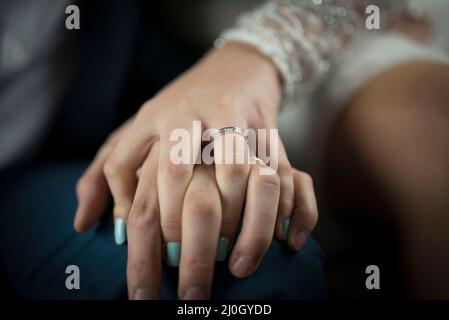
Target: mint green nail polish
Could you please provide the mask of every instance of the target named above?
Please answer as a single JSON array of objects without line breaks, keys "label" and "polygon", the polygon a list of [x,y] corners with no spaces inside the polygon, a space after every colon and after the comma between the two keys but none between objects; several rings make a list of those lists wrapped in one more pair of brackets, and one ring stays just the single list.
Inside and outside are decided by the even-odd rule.
[{"label": "mint green nail polish", "polygon": [[172,267],[177,267],[179,266],[180,258],[180,243],[178,242],[168,242],[166,245],[166,251],[165,260],[168,265]]},{"label": "mint green nail polish", "polygon": [[282,239],[285,240],[287,239],[287,237],[290,225],[291,220],[289,219],[285,219],[283,223],[282,234]]},{"label": "mint green nail polish", "polygon": [[116,218],[114,222],[114,231],[115,241],[117,245],[121,245],[125,243],[126,239],[126,227],[125,220],[120,218]]},{"label": "mint green nail polish", "polygon": [[220,237],[218,240],[217,250],[216,255],[216,261],[218,261],[220,262],[225,260],[229,249],[230,241],[231,240],[226,237]]}]

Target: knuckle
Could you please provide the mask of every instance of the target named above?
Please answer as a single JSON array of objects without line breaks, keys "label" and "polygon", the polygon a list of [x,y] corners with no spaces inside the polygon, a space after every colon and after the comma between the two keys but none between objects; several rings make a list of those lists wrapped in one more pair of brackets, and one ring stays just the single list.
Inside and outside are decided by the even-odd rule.
[{"label": "knuckle", "polygon": [[186,198],[184,206],[186,211],[186,214],[190,215],[201,216],[201,217],[215,215],[219,214],[219,201],[214,201],[213,197],[209,196],[205,193],[197,192],[199,193],[191,193],[188,198]]},{"label": "knuckle", "polygon": [[212,269],[213,267],[213,261],[212,259],[208,259],[196,257],[186,257],[182,262],[182,268],[187,271],[187,273],[195,272],[196,273],[203,273],[208,271]]},{"label": "knuckle", "polygon": [[278,174],[281,176],[287,176],[291,175],[291,172],[292,168],[289,162],[285,161],[280,161],[278,164]]},{"label": "knuckle", "polygon": [[246,180],[249,172],[249,166],[244,164],[234,164],[232,165],[224,165],[218,166],[218,175],[219,181],[223,181],[225,183],[232,183],[230,184],[241,182],[242,180]]},{"label": "knuckle", "polygon": [[158,225],[159,221],[158,208],[158,204],[152,199],[145,199],[139,200],[134,202],[133,206],[130,212],[128,225],[133,228],[147,228],[156,225]]},{"label": "knuckle", "polygon": [[103,172],[106,177],[114,177],[118,175],[122,170],[122,166],[113,158],[111,157],[107,159],[103,167]]},{"label": "knuckle", "polygon": [[165,176],[178,181],[183,181],[190,177],[191,173],[191,169],[190,165],[180,164],[176,164],[170,161],[167,161],[162,164],[160,169],[162,174]]},{"label": "knuckle", "polygon": [[307,173],[302,171],[298,171],[299,178],[303,181],[304,181],[305,184],[313,186],[313,179],[311,175]]},{"label": "knuckle", "polygon": [[280,178],[277,174],[269,175],[265,175],[257,174],[254,176],[254,180],[256,184],[268,189],[276,190],[280,189]]},{"label": "knuckle", "polygon": [[[273,228],[276,220],[277,213],[276,208],[272,208],[268,209],[269,208],[263,208],[258,212],[258,216],[260,220],[265,222],[268,225],[273,225]],[[270,232],[266,231],[264,231],[268,233]]]},{"label": "knuckle", "polygon": [[289,214],[290,214],[294,206],[294,200],[290,197],[281,197],[279,201],[279,211],[283,210],[287,211],[284,213]]},{"label": "knuckle", "polygon": [[180,235],[182,225],[181,221],[181,217],[174,217],[162,219],[164,218],[161,215],[161,226],[162,230],[173,232],[179,232]]}]

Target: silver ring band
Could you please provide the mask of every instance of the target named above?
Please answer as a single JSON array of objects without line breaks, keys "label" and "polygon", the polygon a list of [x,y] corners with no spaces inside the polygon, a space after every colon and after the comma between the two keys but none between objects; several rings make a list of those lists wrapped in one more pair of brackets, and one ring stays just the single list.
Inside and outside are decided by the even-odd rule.
[{"label": "silver ring band", "polygon": [[249,140],[248,139],[247,135],[245,134],[245,130],[239,127],[224,127],[218,130],[218,131],[210,137],[210,142],[212,142],[215,138],[215,137],[227,134],[236,134],[240,135],[245,138],[245,141]]}]

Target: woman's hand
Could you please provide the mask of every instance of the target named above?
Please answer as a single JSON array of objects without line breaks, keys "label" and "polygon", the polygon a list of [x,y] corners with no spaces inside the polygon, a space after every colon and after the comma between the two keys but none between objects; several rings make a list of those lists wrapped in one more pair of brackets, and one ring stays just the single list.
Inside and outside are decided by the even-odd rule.
[{"label": "woman's hand", "polygon": [[[279,239],[287,239],[293,249],[298,250],[317,221],[313,189],[308,178],[295,176],[280,141],[277,172],[271,176],[253,173],[265,164],[215,164],[215,168],[202,169],[194,161],[201,148],[201,143],[193,143],[191,162],[187,164],[174,164],[169,157],[175,143],[169,139],[172,132],[181,128],[189,131],[192,137],[192,121],[199,120],[202,124],[202,129],[230,127],[261,129],[275,128],[280,97],[280,85],[275,68],[267,59],[248,46],[229,43],[224,49],[216,50],[142,106],[138,114],[110,137],[79,182],[77,189],[79,204],[74,224],[77,231],[83,231],[92,226],[103,213],[107,205],[109,188],[113,196],[116,242],[120,244],[126,240],[126,224],[128,228],[128,285],[131,298],[157,298],[159,293],[160,271],[160,257],[164,256],[169,265],[180,266],[179,296],[186,298],[207,298],[210,293],[215,252],[217,260],[224,260],[235,237],[242,212],[245,212],[243,227],[235,242],[229,262],[230,271],[237,277],[246,277],[254,272],[270,244],[274,232]],[[303,198],[289,228],[289,223],[293,210],[295,194]],[[224,151],[235,153],[249,153],[244,143],[244,148]],[[214,155],[216,159],[225,156],[217,147]],[[213,143],[218,144],[224,136],[219,136]]]}]

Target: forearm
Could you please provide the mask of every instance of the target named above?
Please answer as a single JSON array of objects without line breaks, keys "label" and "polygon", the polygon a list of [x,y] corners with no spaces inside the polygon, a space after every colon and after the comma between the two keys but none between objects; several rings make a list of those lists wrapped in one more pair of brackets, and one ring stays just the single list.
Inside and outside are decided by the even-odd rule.
[{"label": "forearm", "polygon": [[260,52],[271,60],[278,70],[281,76],[285,97],[293,98],[299,93],[304,94],[315,88],[332,68],[340,55],[351,41],[356,31],[364,29],[365,7],[370,4],[376,4],[387,15],[383,21],[388,21],[390,13],[394,12],[396,7],[404,5],[405,1],[375,1],[331,0],[324,0],[320,3],[309,1],[278,0],[269,2],[255,11],[245,14],[240,18],[235,27],[225,31],[217,44],[221,44],[223,41],[236,41],[246,43],[255,47]]}]

